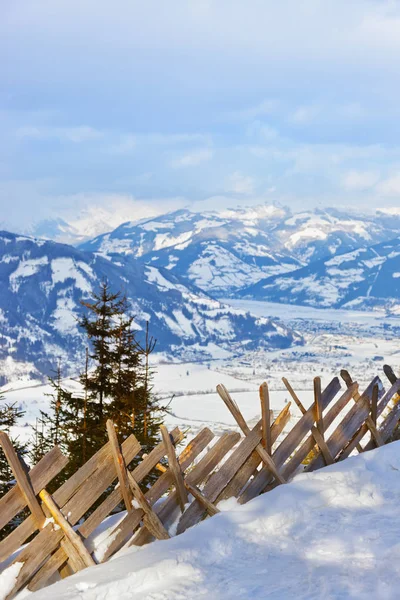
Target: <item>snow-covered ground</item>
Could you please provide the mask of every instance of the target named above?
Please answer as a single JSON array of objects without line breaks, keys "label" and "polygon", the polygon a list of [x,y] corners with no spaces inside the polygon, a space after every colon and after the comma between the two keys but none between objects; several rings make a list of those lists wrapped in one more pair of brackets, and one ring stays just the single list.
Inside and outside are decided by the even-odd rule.
[{"label": "snow-covered ground", "polygon": [[310,474],[301,474],[291,482],[242,506],[231,500],[220,506],[223,512],[173,539],[154,543],[146,547],[121,551],[114,559],[103,565],[91,568],[32,595],[32,600],[137,600],[177,600],[196,599],[219,600],[242,599],[309,600],[316,599],[398,600],[400,585],[400,568],[397,560],[400,556],[400,441]]}]

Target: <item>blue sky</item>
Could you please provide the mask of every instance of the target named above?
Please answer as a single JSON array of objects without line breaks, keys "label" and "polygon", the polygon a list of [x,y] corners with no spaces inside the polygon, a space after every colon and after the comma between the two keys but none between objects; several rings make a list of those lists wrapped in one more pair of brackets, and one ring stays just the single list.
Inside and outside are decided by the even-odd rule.
[{"label": "blue sky", "polygon": [[0,0],[0,203],[2,226],[22,229],[43,218],[53,216],[70,217],[86,206],[118,207],[131,218],[188,205],[208,208],[265,202],[285,204],[298,208],[348,205],[360,210],[400,205],[400,2],[377,0],[155,0]]}]

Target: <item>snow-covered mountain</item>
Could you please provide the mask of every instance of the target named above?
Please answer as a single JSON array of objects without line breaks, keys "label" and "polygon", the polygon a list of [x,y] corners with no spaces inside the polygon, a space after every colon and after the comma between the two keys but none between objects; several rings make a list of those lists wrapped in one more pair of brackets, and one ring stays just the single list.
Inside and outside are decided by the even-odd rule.
[{"label": "snow-covered mountain", "polygon": [[285,211],[272,207],[258,207],[257,209],[224,211],[217,213],[194,213],[187,210],[182,210],[140,223],[125,223],[112,232],[100,236],[80,247],[85,250],[94,251],[111,258],[117,254],[129,255],[151,265],[165,268],[213,295],[224,294],[267,276],[292,270],[302,264],[291,253],[279,244],[274,231]]},{"label": "snow-covered mountain", "polygon": [[240,291],[240,296],[255,299],[320,307],[343,308],[384,308],[394,313],[400,313],[400,237],[375,245],[365,247],[327,259],[312,262],[307,266],[291,273],[268,278]]},{"label": "snow-covered mountain", "polygon": [[378,243],[400,234],[400,218],[382,212],[378,215],[363,216],[341,213],[333,209],[311,211],[293,214],[289,210],[272,206],[260,206],[247,209],[240,209],[199,213],[181,210],[142,222],[126,222],[110,233],[101,235],[82,245],[82,249],[96,252],[112,260],[121,255],[134,257],[145,263],[164,268],[216,297],[235,293],[266,278],[290,272],[318,260],[355,250],[363,246]]},{"label": "snow-covered mountain", "polygon": [[282,347],[301,342],[300,336],[267,319],[257,318],[245,312],[222,305],[189,284],[184,284],[167,270],[145,265],[131,258],[112,262],[98,255],[82,251],[67,245],[0,232],[0,321],[1,325],[0,346],[0,366],[4,378],[21,372],[30,374],[47,373],[54,367],[59,356],[63,357],[63,362],[74,370],[74,363],[84,348],[84,341],[77,325],[77,318],[82,310],[80,300],[91,296],[105,277],[114,290],[123,290],[129,299],[137,328],[141,330],[149,319],[152,333],[158,340],[158,350],[173,352],[174,356],[204,356],[251,346]]}]

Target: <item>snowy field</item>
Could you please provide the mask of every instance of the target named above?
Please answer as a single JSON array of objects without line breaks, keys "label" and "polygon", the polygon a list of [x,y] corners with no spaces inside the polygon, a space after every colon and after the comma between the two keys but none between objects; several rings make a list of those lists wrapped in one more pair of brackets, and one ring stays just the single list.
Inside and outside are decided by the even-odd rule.
[{"label": "snowy field", "polygon": [[[169,600],[205,599],[210,600],[287,600],[358,599],[398,600],[400,585],[400,569],[397,559],[400,554],[400,441],[310,474],[301,474],[291,482],[242,506],[231,500],[220,504],[222,513],[167,541],[160,541],[139,549],[122,550],[114,559],[104,565],[91,568],[32,595],[32,599],[43,600]],[[6,589],[8,575],[4,575],[2,590]]]},{"label": "snowy field", "polygon": [[[229,429],[236,429],[233,419],[215,391],[217,383],[223,383],[236,399],[246,419],[251,423],[256,422],[260,414],[258,387],[265,379],[270,387],[272,408],[276,415],[291,398],[282,383],[282,377],[287,377],[307,408],[313,400],[313,377],[322,376],[323,385],[327,385],[333,376],[338,376],[342,368],[348,369],[361,388],[365,387],[377,373],[386,385],[382,368],[385,363],[390,364],[396,372],[400,372],[400,318],[384,318],[384,313],[340,310],[318,310],[310,308],[251,301],[229,301],[234,305],[259,315],[280,318],[284,323],[301,332],[307,342],[304,346],[266,352],[262,350],[221,357],[202,363],[175,363],[165,364],[163,356],[154,356],[156,370],[154,382],[154,389],[163,405],[168,404],[170,413],[166,417],[166,424],[171,427],[177,425],[192,436],[204,426],[210,427],[217,435]],[[40,410],[46,410],[49,400],[47,394],[51,392],[50,385],[27,384],[23,381],[16,381],[2,389],[8,402],[17,402],[26,412],[16,433],[25,439],[31,435],[31,425],[40,414]],[[78,381],[68,380],[64,384],[70,389],[79,392]],[[297,408],[292,404],[293,419],[300,417]]]}]

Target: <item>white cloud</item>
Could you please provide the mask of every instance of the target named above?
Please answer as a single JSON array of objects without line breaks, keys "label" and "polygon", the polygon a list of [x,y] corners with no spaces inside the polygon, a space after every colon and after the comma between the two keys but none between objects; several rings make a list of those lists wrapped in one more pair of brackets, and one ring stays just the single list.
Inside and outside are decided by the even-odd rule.
[{"label": "white cloud", "polygon": [[352,191],[360,191],[372,188],[379,180],[380,176],[378,172],[374,171],[363,171],[351,170],[344,175],[342,182],[343,187],[347,190]]},{"label": "white cloud", "polygon": [[184,155],[178,158],[171,161],[171,166],[176,169],[181,168],[196,166],[204,162],[206,162],[212,159],[214,152],[210,149],[198,149]]},{"label": "white cloud", "polygon": [[396,174],[381,182],[377,187],[378,193],[384,196],[400,196],[400,174]]},{"label": "white cloud", "polygon": [[238,194],[245,195],[250,195],[254,193],[255,181],[252,177],[243,174],[237,171],[230,176],[227,181],[226,191]]},{"label": "white cloud", "polygon": [[288,121],[296,125],[306,125],[310,124],[315,121],[315,119],[319,116],[320,112],[320,107],[316,106],[300,106],[289,116]]},{"label": "white cloud", "polygon": [[275,113],[278,107],[278,101],[274,99],[267,99],[255,105],[246,108],[230,111],[229,111],[224,115],[228,120],[239,121],[246,121],[255,119],[258,117],[264,116],[271,115]]}]

